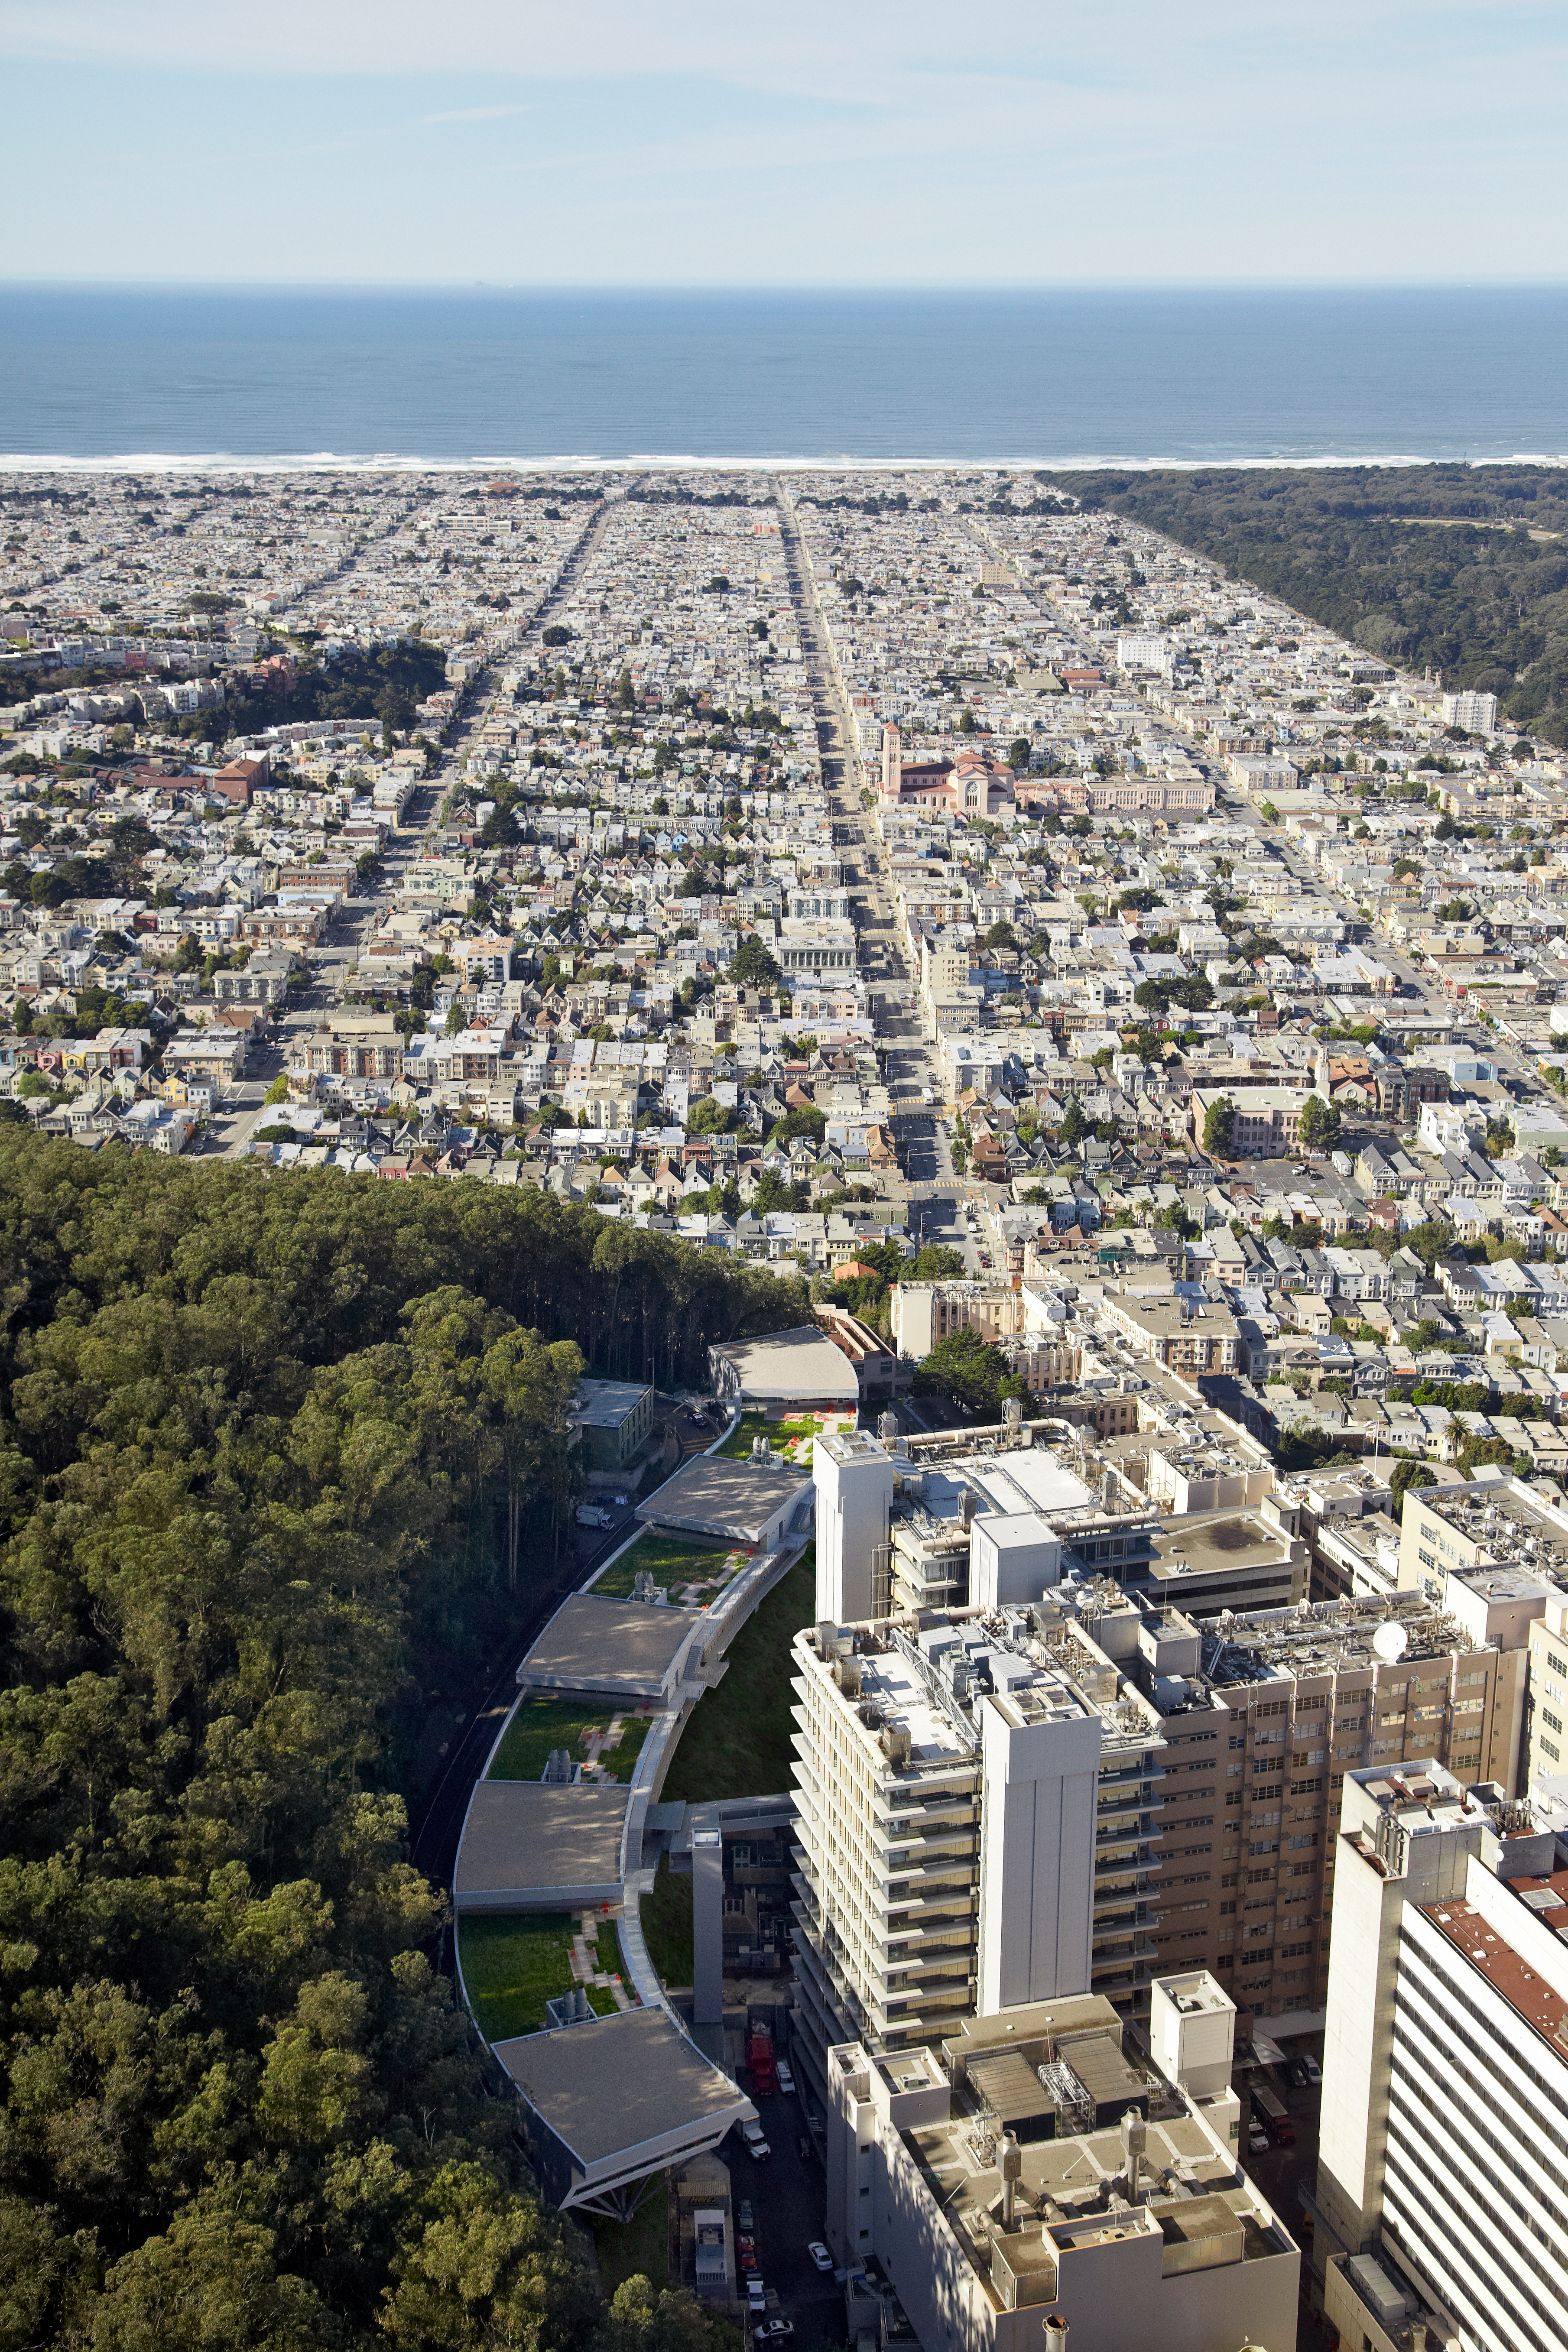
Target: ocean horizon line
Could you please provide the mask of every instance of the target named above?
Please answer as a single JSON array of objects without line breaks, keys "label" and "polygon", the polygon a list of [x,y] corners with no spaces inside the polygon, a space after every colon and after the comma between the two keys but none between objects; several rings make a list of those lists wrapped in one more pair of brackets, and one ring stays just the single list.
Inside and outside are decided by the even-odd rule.
[{"label": "ocean horizon line", "polygon": [[1460,456],[1403,451],[1301,455],[1123,456],[1113,453],[1058,457],[1036,454],[970,456],[762,455],[668,453],[523,455],[516,453],[437,457],[400,452],[129,452],[108,455],[0,452],[0,472],[93,474],[163,472],[223,474],[333,471],[456,474],[469,472],[599,473],[684,472],[832,474],[843,472],[941,473],[1030,470],[1055,473],[1250,470],[1319,471],[1455,465],[1531,465],[1552,470],[1568,466],[1568,454],[1501,450]]}]

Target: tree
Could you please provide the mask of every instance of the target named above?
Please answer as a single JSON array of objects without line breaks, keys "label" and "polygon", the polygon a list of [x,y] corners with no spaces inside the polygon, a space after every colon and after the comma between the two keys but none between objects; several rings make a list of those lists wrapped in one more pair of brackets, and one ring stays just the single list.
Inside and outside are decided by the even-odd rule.
[{"label": "tree", "polygon": [[689,1109],[687,1123],[689,1132],[696,1134],[714,1134],[727,1132],[734,1121],[734,1113],[718,1102],[713,1096],[700,1098]]},{"label": "tree", "polygon": [[1302,1108],[1298,1128],[1299,1140],[1303,1149],[1331,1150],[1339,1141],[1342,1119],[1339,1108],[1316,1093],[1308,1096]]},{"label": "tree", "polygon": [[1212,1156],[1223,1159],[1230,1155],[1234,1139],[1235,1106],[1228,1097],[1222,1096],[1207,1108],[1203,1132],[1204,1149]]},{"label": "tree", "polygon": [[1197,974],[1177,982],[1172,992],[1173,1001],[1189,1012],[1202,1012],[1211,1008],[1214,1001],[1214,989],[1205,975]]},{"label": "tree", "polygon": [[729,978],[735,985],[756,989],[775,989],[782,977],[781,969],[773,955],[755,934],[750,934],[741,941],[729,967]]},{"label": "tree", "polygon": [[912,1279],[921,1282],[938,1282],[962,1278],[965,1271],[964,1260],[960,1251],[948,1245],[926,1244],[914,1260]]},{"label": "tree", "polygon": [[1008,1367],[1001,1350],[971,1327],[965,1327],[938,1343],[916,1366],[913,1383],[917,1395],[944,1391],[962,1406],[1000,1419],[1001,1384],[1008,1376]]},{"label": "tree", "polygon": [[1089,1128],[1089,1123],[1076,1096],[1069,1097],[1063,1114],[1059,1133],[1060,1144],[1068,1151],[1077,1148]]},{"label": "tree", "polygon": [[1413,1487],[1419,1489],[1436,1484],[1436,1475],[1427,1465],[1412,1457],[1402,1457],[1395,1463],[1391,1478],[1391,1486],[1394,1517],[1401,1517],[1405,1495]]},{"label": "tree", "polygon": [[1018,737],[1011,742],[1008,754],[1008,763],[1015,772],[1025,769],[1029,765],[1031,757],[1031,745],[1027,737]]},{"label": "tree", "polygon": [[545,646],[553,648],[563,646],[572,641],[575,634],[572,628],[564,624],[555,623],[546,626],[542,633],[542,641]]},{"label": "tree", "polygon": [[1006,920],[998,920],[988,929],[984,937],[984,945],[992,951],[1017,950],[1020,943],[1014,927]]},{"label": "tree", "polygon": [[289,1097],[289,1082],[287,1076],[279,1075],[267,1089],[264,1098],[265,1103],[269,1106],[280,1104],[287,1101]]}]

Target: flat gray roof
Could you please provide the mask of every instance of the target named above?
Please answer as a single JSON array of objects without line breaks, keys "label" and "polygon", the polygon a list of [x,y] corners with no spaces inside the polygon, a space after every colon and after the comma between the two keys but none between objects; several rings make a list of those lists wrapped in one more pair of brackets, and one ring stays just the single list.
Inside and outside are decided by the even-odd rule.
[{"label": "flat gray roof", "polygon": [[552,1784],[483,1780],[475,1787],[460,1841],[452,1885],[458,1908],[571,1908],[577,1903],[616,1899],[622,1884],[621,1853],[630,1789],[615,1783]]},{"label": "flat gray roof", "polygon": [[768,1522],[813,1484],[809,1468],[753,1465],[748,1459],[701,1454],[692,1457],[637,1509],[642,1521],[751,1545],[760,1542]]},{"label": "flat gray roof", "polygon": [[736,2084],[701,2054],[660,2008],[642,2007],[606,2018],[498,2042],[494,2053],[542,2121],[587,2168],[668,2136],[711,2125],[717,2133],[732,2116],[755,2112]]},{"label": "flat gray roof", "polygon": [[569,1417],[574,1423],[616,1428],[652,1393],[647,1384],[585,1380],[580,1385],[576,1402],[569,1410]]},{"label": "flat gray roof", "polygon": [[818,1327],[810,1326],[716,1345],[710,1353],[727,1361],[734,1369],[742,1396],[764,1403],[835,1399],[852,1405],[858,1402],[858,1384],[854,1367]]},{"label": "flat gray roof", "polygon": [[599,1596],[591,1592],[571,1594],[543,1629],[519,1668],[518,1681],[578,1690],[658,1696],[684,1643],[691,1636],[697,1620],[692,1612],[676,1608]]}]

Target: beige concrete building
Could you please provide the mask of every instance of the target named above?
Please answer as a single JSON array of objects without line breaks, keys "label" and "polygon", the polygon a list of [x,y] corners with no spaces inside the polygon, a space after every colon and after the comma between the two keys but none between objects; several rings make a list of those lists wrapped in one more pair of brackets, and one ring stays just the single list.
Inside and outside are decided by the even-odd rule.
[{"label": "beige concrete building", "polygon": [[1465,1638],[1449,1612],[1413,1591],[1384,1600],[1296,1607],[1196,1622],[1106,1584],[1067,1583],[1051,1596],[1158,1707],[1164,1737],[1163,1833],[1149,1899],[1161,1966],[1211,1969],[1243,2007],[1271,2018],[1323,2008],[1334,1890],[1334,1839],[1346,1775],[1435,1756],[1466,1780],[1495,1781],[1511,1793],[1526,1673],[1525,1653]]},{"label": "beige concrete building", "polygon": [[[940,2048],[886,2056],[851,2040],[828,2053],[826,2237],[842,2265],[875,2261],[889,2285],[881,2314],[852,2315],[856,2333],[964,2352],[1026,2352],[1071,2344],[1092,2352],[1214,2352],[1218,2346],[1293,2346],[1300,2259],[1286,2225],[1237,2161],[1238,2103],[1227,2082],[1236,2013],[1213,1980],[1190,1973],[1153,1989],[1156,2007],[1174,2010],[1186,2034],[1159,2037],[1173,2074],[1135,2052],[1112,2005],[1092,1995],[1037,2003],[965,2023]],[[1218,2025],[1217,2048],[1190,2029]]]},{"label": "beige concrete building", "polygon": [[891,1291],[891,1328],[894,1347],[900,1357],[919,1361],[938,1343],[960,1329],[973,1328],[989,1342],[999,1342],[1025,1330],[1025,1304],[1021,1293],[1004,1286],[956,1280],[935,1283],[899,1283]]},{"label": "beige concrete building", "polygon": [[1099,1304],[1100,1318],[1128,1340],[1135,1351],[1188,1378],[1200,1375],[1235,1372],[1238,1364],[1239,1338],[1235,1319],[1228,1309],[1211,1301],[1180,1297],[1153,1301],[1108,1294]]}]

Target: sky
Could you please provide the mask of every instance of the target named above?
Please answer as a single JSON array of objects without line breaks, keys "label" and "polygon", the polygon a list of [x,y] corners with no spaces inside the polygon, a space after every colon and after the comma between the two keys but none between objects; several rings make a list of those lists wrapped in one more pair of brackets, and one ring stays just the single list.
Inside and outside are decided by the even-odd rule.
[{"label": "sky", "polygon": [[188,0],[0,0],[6,110],[1,175],[10,238],[0,275],[30,279],[647,286],[849,286],[1561,281],[1568,148],[1562,132],[1568,14],[1500,0],[1127,0],[1094,9],[1059,0],[796,0],[768,7],[721,0],[269,0],[264,7]]}]

